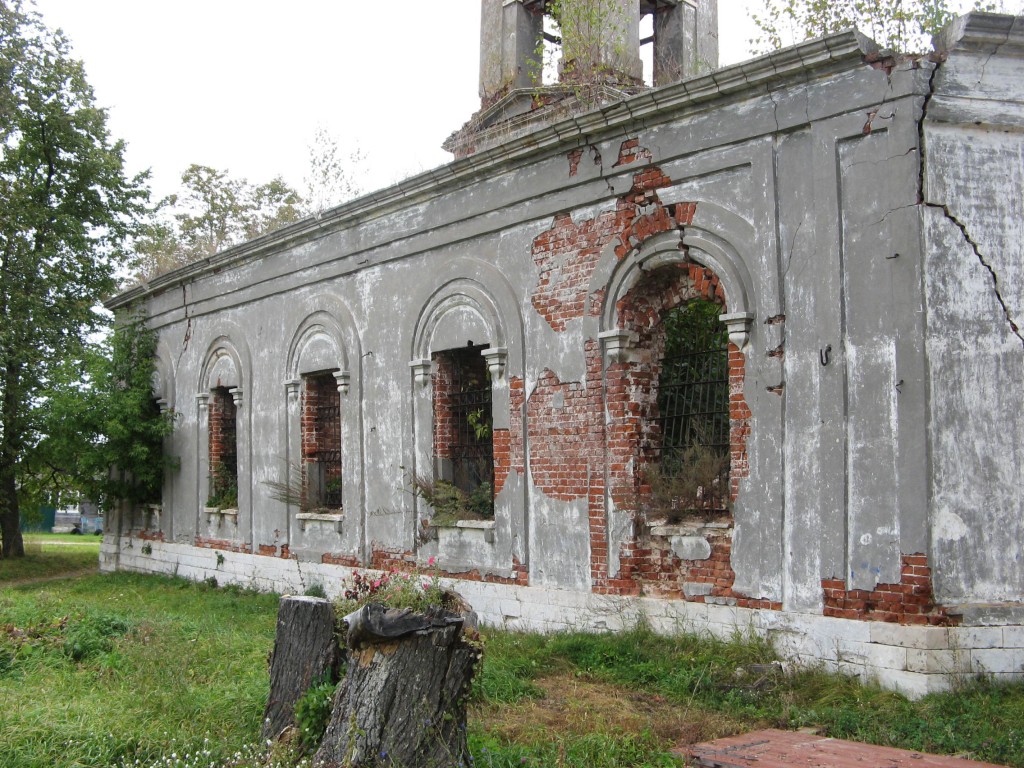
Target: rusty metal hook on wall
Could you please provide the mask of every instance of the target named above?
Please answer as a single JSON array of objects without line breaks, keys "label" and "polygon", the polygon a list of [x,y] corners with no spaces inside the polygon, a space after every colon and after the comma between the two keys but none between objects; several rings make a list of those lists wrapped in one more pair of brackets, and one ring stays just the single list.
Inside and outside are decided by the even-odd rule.
[{"label": "rusty metal hook on wall", "polygon": [[830,363],[831,359],[831,355],[832,349],[831,345],[827,345],[824,349],[819,351],[819,355],[820,361],[822,366],[826,366]]}]

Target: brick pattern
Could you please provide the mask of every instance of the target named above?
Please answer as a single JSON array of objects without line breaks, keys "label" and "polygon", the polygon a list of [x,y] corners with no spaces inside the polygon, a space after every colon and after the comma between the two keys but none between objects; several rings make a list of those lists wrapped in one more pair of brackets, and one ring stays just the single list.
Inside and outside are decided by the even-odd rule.
[{"label": "brick pattern", "polygon": [[217,388],[211,391],[208,407],[209,460],[212,489],[213,479],[221,475],[228,478],[237,478],[236,407],[229,391],[225,388]]},{"label": "brick pattern", "polygon": [[510,429],[495,429],[493,433],[494,479],[494,492],[496,497],[501,492],[510,473],[514,472],[521,476],[525,474],[525,452],[522,422],[525,403],[525,382],[522,377],[509,377]]},{"label": "brick pattern", "polygon": [[411,551],[387,548],[373,542],[370,567],[375,570],[388,571],[395,571],[413,573],[417,571],[415,553]]},{"label": "brick pattern", "polygon": [[433,357],[432,379],[433,435],[433,455],[438,458],[446,459],[451,458],[450,446],[455,442],[457,435],[457,426],[451,410],[451,394],[455,376],[454,361],[446,354],[438,354]]},{"label": "brick pattern", "polygon": [[822,585],[825,600],[824,615],[833,617],[914,625],[955,626],[960,623],[959,617],[948,614],[946,610],[934,602],[930,565],[925,554],[917,553],[901,556],[901,576],[899,584],[878,584],[874,590],[847,590],[845,581],[840,579],[822,579]]},{"label": "brick pattern", "polygon": [[583,148],[579,148],[572,150],[566,155],[569,163],[569,177],[577,176],[579,164],[583,155]]},{"label": "brick pattern", "polygon": [[[669,185],[672,181],[653,164],[635,175],[630,191],[616,201],[615,209],[576,223],[568,212],[555,216],[551,228],[536,237],[532,247],[532,256],[539,270],[538,283],[531,296],[533,306],[555,331],[564,331],[567,321],[583,317],[587,309],[587,289],[603,249],[611,242],[617,241],[616,252],[621,258],[641,240],[658,232],[682,226],[691,222],[695,204],[681,204],[668,209],[660,204],[656,190]],[[591,312],[599,313],[601,304],[590,301]],[[654,212],[646,213],[649,206],[654,206]]]},{"label": "brick pattern", "polygon": [[165,539],[165,534],[161,531],[155,531],[142,529],[142,530],[137,531],[136,535],[141,539],[149,541],[156,541],[163,542]]},{"label": "brick pattern", "polygon": [[[666,338],[660,319],[670,309],[697,298],[717,302],[725,310],[725,297],[718,277],[709,269],[693,263],[656,270],[640,281],[618,304],[620,324],[637,335],[639,352],[634,361],[610,365],[606,375],[612,434],[609,441],[613,451],[635,450],[628,457],[623,452],[612,468],[617,474],[618,504],[627,505],[631,496],[646,492],[638,472],[630,472],[629,459],[636,455],[639,469],[656,455],[660,442],[657,407],[657,388]],[[745,357],[731,342],[728,348],[730,403],[730,500],[735,500],[740,480],[749,473],[746,444],[750,431],[750,411],[744,396]]]},{"label": "brick pattern", "polygon": [[267,557],[279,557],[283,559],[290,559],[291,554],[289,546],[286,544],[281,546],[260,544],[254,554]]},{"label": "brick pattern", "polygon": [[493,574],[482,574],[476,569],[460,572],[449,571],[439,567],[437,573],[445,577],[467,581],[522,586],[529,586],[528,567],[519,562],[517,558],[513,557],[513,576],[506,577]]},{"label": "brick pattern", "polygon": [[200,536],[196,536],[194,540],[194,545],[199,548],[214,549],[240,553],[251,554],[252,550],[251,545],[231,541]]},{"label": "brick pattern", "polygon": [[[712,557],[706,562],[685,563],[675,557],[667,543],[632,542],[619,553],[620,573],[609,574],[604,500],[608,490],[617,509],[635,508],[642,488],[642,465],[660,443],[657,421],[657,385],[665,339],[660,319],[667,310],[698,297],[718,302],[725,312],[725,296],[717,276],[698,264],[660,269],[640,281],[617,305],[621,328],[634,331],[638,339],[630,361],[603,366],[600,345],[594,340],[585,341],[586,374],[583,382],[560,382],[552,370],[544,370],[527,405],[527,426],[531,444],[531,475],[536,487],[551,498],[568,501],[588,499],[594,592],[612,594],[639,594],[647,588],[702,602],[706,596],[757,606],[774,604],[733,593],[734,574],[729,563],[732,539],[726,536],[712,542]],[[606,299],[603,288],[588,296],[589,284],[602,252],[610,243],[621,260],[653,235],[692,225],[697,203],[662,204],[657,191],[672,183],[657,165],[650,164],[634,175],[631,190],[616,201],[615,209],[577,222],[567,213],[556,216],[550,228],[534,239],[532,254],[540,273],[530,301],[554,331],[565,331],[568,321],[600,313]],[[730,343],[729,358],[731,472],[730,498],[735,499],[741,479],[749,472],[746,445],[750,430],[750,413],[743,394],[744,356]],[[615,167],[651,159],[651,153],[632,138],[622,142]],[[711,584],[709,595],[685,595],[684,583]],[[568,155],[571,176],[575,172],[582,157],[576,149]]]},{"label": "brick pattern", "polygon": [[[718,277],[709,269],[693,263],[659,269],[642,278],[619,302],[617,308],[621,327],[637,334],[636,349],[630,361],[610,364],[605,373],[606,406],[608,417],[608,479],[614,504],[621,509],[633,508],[648,490],[643,483],[643,465],[657,455],[660,439],[657,411],[657,387],[665,341],[661,317],[672,308],[697,298],[718,302],[725,313],[725,296]],[[620,572],[616,578],[607,572],[606,534],[602,514],[591,508],[591,546],[595,554],[592,569],[596,592],[618,594],[665,593],[704,603],[704,595],[687,595],[681,584],[689,582],[713,585],[711,596],[740,604],[770,607],[769,602],[733,593],[734,574],[730,566],[731,538],[720,536],[710,541],[713,551],[710,560],[688,562],[677,559],[666,542],[633,542],[620,551]],[[744,357],[732,343],[729,347],[731,469],[730,473],[730,499],[735,500],[741,479],[750,472],[745,445],[750,431],[750,412],[743,395]],[[692,210],[683,213],[692,219]]]},{"label": "brick pattern", "polygon": [[681,599],[696,603],[712,603],[767,610],[782,610],[782,602],[749,597],[733,589],[735,574],[731,566],[732,532],[723,530],[706,536],[712,552],[707,560],[683,560],[675,555],[667,539],[647,535],[634,545],[625,547],[622,557],[623,576],[628,573],[638,582],[640,595]]},{"label": "brick pattern", "polygon": [[652,153],[647,148],[641,147],[637,138],[631,138],[623,142],[620,146],[619,155],[613,167],[617,167],[643,160],[651,161],[652,157]]},{"label": "brick pattern", "polygon": [[346,566],[352,568],[360,568],[362,564],[359,558],[354,555],[338,553],[325,553],[321,555],[321,563],[325,564]]},{"label": "brick pattern", "polygon": [[[307,487],[310,487],[309,473],[315,469],[311,464],[319,462],[324,453],[333,452],[340,457],[342,448],[341,441],[340,425],[335,425],[335,429],[325,429],[318,421],[318,409],[323,406],[337,406],[340,412],[340,394],[337,388],[337,382],[332,372],[303,375],[302,401],[300,425],[302,468]],[[326,464],[326,470],[319,479],[324,485],[341,479],[342,463],[332,461]],[[315,503],[326,505],[325,490],[321,486],[319,498],[315,499]],[[339,498],[332,506],[340,504]]]}]

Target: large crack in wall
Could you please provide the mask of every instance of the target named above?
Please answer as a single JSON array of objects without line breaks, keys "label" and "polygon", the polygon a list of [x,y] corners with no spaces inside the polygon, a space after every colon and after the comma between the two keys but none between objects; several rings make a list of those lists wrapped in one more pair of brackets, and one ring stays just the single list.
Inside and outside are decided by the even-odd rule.
[{"label": "large crack in wall", "polygon": [[[977,241],[971,234],[968,225],[951,210],[948,204],[927,199],[926,191],[925,128],[929,107],[936,92],[936,83],[937,77],[945,62],[945,57],[941,57],[937,59],[929,77],[927,92],[925,95],[918,123],[918,138],[919,160],[918,193],[919,202],[928,208],[939,211],[960,233],[965,243],[969,246],[979,263],[990,277],[994,296],[1000,307],[1008,327],[1024,347],[1024,334],[1015,320],[1001,290],[999,276],[995,268],[983,253]],[[987,60],[982,66],[983,79]]]}]

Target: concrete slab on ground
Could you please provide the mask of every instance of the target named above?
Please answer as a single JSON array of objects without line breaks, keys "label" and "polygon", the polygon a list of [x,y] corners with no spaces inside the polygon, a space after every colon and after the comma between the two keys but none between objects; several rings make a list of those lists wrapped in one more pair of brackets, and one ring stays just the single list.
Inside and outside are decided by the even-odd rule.
[{"label": "concrete slab on ground", "polygon": [[906,750],[877,746],[825,737],[805,732],[792,732],[768,729],[681,748],[677,751],[686,757],[689,765],[707,768],[862,768],[868,766],[875,768],[1000,768],[994,765],[955,757],[941,756]]}]

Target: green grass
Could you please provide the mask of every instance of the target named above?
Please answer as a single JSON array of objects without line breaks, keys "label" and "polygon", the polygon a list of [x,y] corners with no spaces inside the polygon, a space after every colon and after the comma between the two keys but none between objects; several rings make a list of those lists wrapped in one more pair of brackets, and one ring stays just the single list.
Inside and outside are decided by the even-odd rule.
[{"label": "green grass", "polygon": [[33,542],[44,544],[51,543],[66,543],[70,544],[94,546],[98,547],[103,537],[95,534],[77,534],[63,533],[57,534],[45,532],[33,532],[23,534],[23,538],[26,543]]},{"label": "green grass", "polygon": [[[970,684],[953,693],[912,702],[892,692],[811,671],[788,676],[770,666],[774,652],[762,641],[740,638],[727,642],[691,636],[664,638],[642,629],[620,634],[541,636],[488,631],[484,663],[473,687],[469,736],[476,767],[640,768],[679,765],[671,747],[759,727],[817,727],[829,735],[918,750],[968,754],[977,759],[1024,768],[1024,685]],[[267,655],[273,643],[277,597],[159,577],[118,573],[0,588],[0,768],[70,767],[85,768],[126,764],[222,768],[256,765],[256,757],[234,758],[236,751],[252,755],[268,686]]]},{"label": "green grass", "polygon": [[7,768],[38,766],[109,766],[128,759],[155,761],[164,754],[212,750],[212,760],[223,760],[255,739],[266,694],[268,650],[272,644],[277,597],[209,587],[180,580],[117,573],[0,592],[0,744],[0,766]]},{"label": "green grass", "polygon": [[63,541],[65,535],[43,534],[29,534],[24,537],[26,554],[24,558],[0,559],[0,588],[7,584],[29,580],[55,578],[73,574],[79,575],[85,571],[98,569],[99,548],[101,541],[100,537],[84,536],[67,536],[75,541],[68,543]]}]

